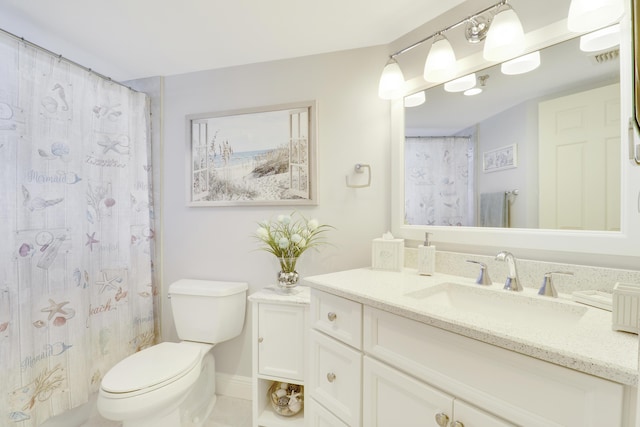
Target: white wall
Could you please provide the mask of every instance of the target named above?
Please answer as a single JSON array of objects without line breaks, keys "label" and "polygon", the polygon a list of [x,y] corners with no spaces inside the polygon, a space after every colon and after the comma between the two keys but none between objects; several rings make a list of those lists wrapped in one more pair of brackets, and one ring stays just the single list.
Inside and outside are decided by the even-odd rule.
[{"label": "white wall", "polygon": [[[390,104],[377,98],[377,83],[387,55],[382,47],[364,49],[165,77],[164,108],[163,195],[161,208],[163,217],[163,319],[163,340],[177,340],[166,295],[168,285],[179,278],[189,278],[248,281],[251,293],[272,283],[278,267],[272,256],[256,249],[258,244],[252,237],[258,221],[293,211],[293,207],[186,207],[185,158],[187,148],[185,116],[189,114],[222,111],[317,99],[319,205],[298,208],[305,215],[336,227],[328,236],[333,246],[305,253],[299,265],[299,272],[304,276],[370,265],[370,240],[389,229],[390,179]],[[217,372],[247,376],[251,374],[250,320],[247,316],[243,336],[216,347]],[[351,189],[345,186],[345,175],[351,174],[356,163],[369,163],[373,171],[371,188]]]}]

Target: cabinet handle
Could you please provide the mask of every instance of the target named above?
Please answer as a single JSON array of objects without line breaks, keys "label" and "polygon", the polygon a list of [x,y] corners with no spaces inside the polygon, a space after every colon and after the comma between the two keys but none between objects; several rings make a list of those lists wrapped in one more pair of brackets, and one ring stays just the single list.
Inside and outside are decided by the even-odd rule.
[{"label": "cabinet handle", "polygon": [[336,376],[333,372],[329,372],[327,375],[327,378],[328,382],[333,383],[335,381],[336,377]]},{"label": "cabinet handle", "polygon": [[459,421],[455,421],[452,425],[452,427],[464,427],[464,424],[463,423]]},{"label": "cabinet handle", "polygon": [[337,316],[337,314],[333,312],[329,312],[327,316],[329,321],[332,322],[336,320]]},{"label": "cabinet handle", "polygon": [[439,413],[435,415],[435,420],[438,426],[443,427],[447,427],[447,426],[449,422],[449,417],[444,413]]},{"label": "cabinet handle", "polygon": [[258,339],[258,343],[262,343],[264,339],[263,337],[259,337]]}]

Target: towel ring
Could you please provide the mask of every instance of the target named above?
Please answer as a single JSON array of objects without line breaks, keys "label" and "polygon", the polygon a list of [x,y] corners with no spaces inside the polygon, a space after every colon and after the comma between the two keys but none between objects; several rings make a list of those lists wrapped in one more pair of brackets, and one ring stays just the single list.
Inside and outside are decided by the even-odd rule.
[{"label": "towel ring", "polygon": [[350,188],[362,188],[369,187],[371,183],[371,169],[370,165],[358,163],[359,164],[356,164],[354,168],[356,173],[364,173],[364,169],[366,169],[368,173],[367,183],[365,184],[360,185],[350,184],[349,180],[349,176],[346,176],[346,186]]}]

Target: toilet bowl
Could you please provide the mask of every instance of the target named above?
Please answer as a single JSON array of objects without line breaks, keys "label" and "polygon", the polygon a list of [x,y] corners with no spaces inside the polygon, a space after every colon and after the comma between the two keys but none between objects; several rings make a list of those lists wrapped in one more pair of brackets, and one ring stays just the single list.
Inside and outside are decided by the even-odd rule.
[{"label": "toilet bowl", "polygon": [[240,335],[244,322],[247,283],[193,280],[181,280],[171,285],[169,291],[176,329],[183,342],[164,342],[138,352],[122,360],[107,372],[101,383],[97,401],[98,410],[104,418],[122,422],[124,427],[200,427],[209,415],[215,403],[215,361],[211,351],[215,344]]}]

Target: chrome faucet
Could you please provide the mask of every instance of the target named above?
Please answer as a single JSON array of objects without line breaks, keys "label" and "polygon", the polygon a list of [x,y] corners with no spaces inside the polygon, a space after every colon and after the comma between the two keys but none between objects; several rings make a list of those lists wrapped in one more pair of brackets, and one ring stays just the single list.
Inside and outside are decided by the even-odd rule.
[{"label": "chrome faucet", "polygon": [[478,264],[480,267],[480,271],[478,276],[475,282],[476,284],[485,285],[489,285],[493,284],[489,276],[489,273],[487,265],[485,263],[473,260],[467,260],[467,262],[472,263]]},{"label": "chrome faucet", "polygon": [[506,251],[502,251],[497,254],[495,259],[499,261],[503,261],[507,262],[509,273],[506,279],[504,287],[505,290],[516,291],[522,291],[523,289],[518,276],[516,265],[516,260],[512,253]]},{"label": "chrome faucet", "polygon": [[552,279],[552,275],[555,274],[573,275],[573,272],[565,271],[554,271],[545,273],[542,285],[539,290],[537,294],[545,296],[557,297],[558,295]]}]

